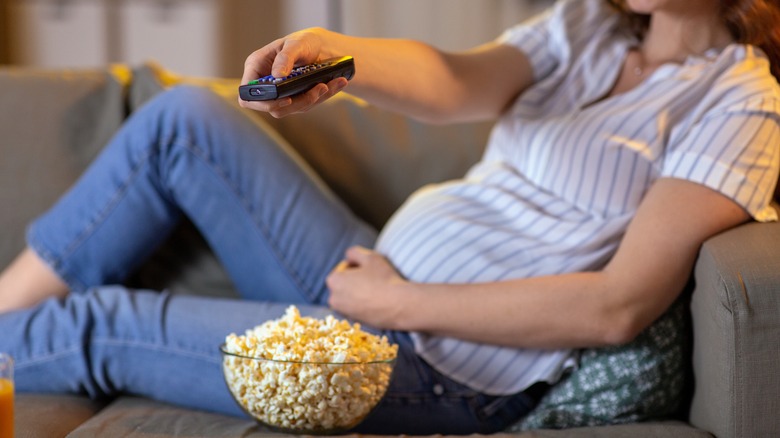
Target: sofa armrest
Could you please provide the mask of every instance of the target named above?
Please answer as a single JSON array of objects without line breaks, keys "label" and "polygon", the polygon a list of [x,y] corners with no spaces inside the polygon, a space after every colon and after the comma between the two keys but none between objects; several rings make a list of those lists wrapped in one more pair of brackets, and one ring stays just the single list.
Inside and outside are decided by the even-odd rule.
[{"label": "sofa armrest", "polygon": [[780,223],[749,223],[714,237],[703,245],[694,273],[696,284],[691,303],[694,337],[693,363],[695,386],[690,415],[691,423],[720,437],[771,436],[780,430],[780,374],[778,368],[780,347]]}]

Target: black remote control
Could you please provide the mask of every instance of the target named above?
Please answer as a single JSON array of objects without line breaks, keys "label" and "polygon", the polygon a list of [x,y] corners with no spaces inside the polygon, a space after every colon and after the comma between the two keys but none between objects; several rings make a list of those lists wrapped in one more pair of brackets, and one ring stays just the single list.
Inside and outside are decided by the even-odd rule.
[{"label": "black remote control", "polygon": [[276,78],[270,75],[258,79],[239,87],[239,94],[241,99],[247,101],[257,101],[272,100],[302,93],[321,83],[325,83],[339,77],[344,77],[350,80],[354,75],[355,71],[353,58],[348,56],[324,60],[316,63],[294,68],[288,76],[283,78]]}]

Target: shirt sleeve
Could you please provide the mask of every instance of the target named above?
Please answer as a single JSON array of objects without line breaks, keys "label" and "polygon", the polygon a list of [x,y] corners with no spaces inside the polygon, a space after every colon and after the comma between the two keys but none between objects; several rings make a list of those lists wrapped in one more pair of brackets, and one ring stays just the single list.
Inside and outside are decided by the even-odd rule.
[{"label": "shirt sleeve", "polygon": [[660,176],[684,179],[701,184],[716,191],[733,200],[747,211],[755,220],[764,222],[777,220],[777,212],[771,204],[774,190],[780,171],[780,104],[774,96],[757,96],[743,102],[735,104],[707,115],[694,125],[680,141],[669,146]]},{"label": "shirt sleeve", "polygon": [[604,0],[559,0],[556,4],[544,12],[520,24],[505,30],[496,42],[514,47],[527,55],[534,72],[534,77],[537,81],[549,75],[561,65],[566,65],[570,62],[572,54],[578,52],[578,47],[585,44],[597,33],[603,29],[607,17],[614,16],[614,11],[609,9]]}]

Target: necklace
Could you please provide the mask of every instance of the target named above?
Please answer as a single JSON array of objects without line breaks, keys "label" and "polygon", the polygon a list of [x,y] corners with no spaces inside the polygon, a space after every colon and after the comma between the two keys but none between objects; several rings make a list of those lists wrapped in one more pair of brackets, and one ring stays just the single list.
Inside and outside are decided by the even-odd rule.
[{"label": "necklace", "polygon": [[632,69],[634,76],[638,77],[642,77],[645,72],[645,63],[642,54],[641,49],[635,48],[633,52],[635,57],[635,64]]}]

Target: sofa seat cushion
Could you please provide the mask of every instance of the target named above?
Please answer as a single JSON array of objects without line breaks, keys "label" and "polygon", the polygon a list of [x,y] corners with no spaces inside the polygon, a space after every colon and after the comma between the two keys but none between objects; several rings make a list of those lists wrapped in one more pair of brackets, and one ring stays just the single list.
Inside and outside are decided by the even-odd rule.
[{"label": "sofa seat cushion", "polygon": [[20,437],[63,437],[77,428],[96,414],[104,407],[105,403],[94,401],[82,396],[62,394],[31,394],[24,393],[15,395],[15,436]]},{"label": "sofa seat cushion", "polygon": [[[142,398],[126,396],[119,398],[68,435],[71,438],[114,437],[120,436],[129,438],[154,436],[159,437],[243,437],[247,438],[271,436],[275,434],[252,420],[181,408]],[[712,436],[681,422],[658,422],[652,423],[560,430],[542,430],[511,434],[490,435],[499,438],[527,437],[567,438],[604,437],[602,438],[644,437],[673,438],[678,437],[703,438]],[[353,435],[348,438],[366,438],[367,435]],[[476,438],[480,435],[471,435]]]},{"label": "sofa seat cushion", "polygon": [[174,436],[203,437],[231,437],[235,436],[248,437],[263,436],[271,432],[250,419],[233,417],[182,408],[138,397],[124,396],[117,399],[92,418],[70,433],[70,438],[113,437],[156,436],[161,437]]}]

